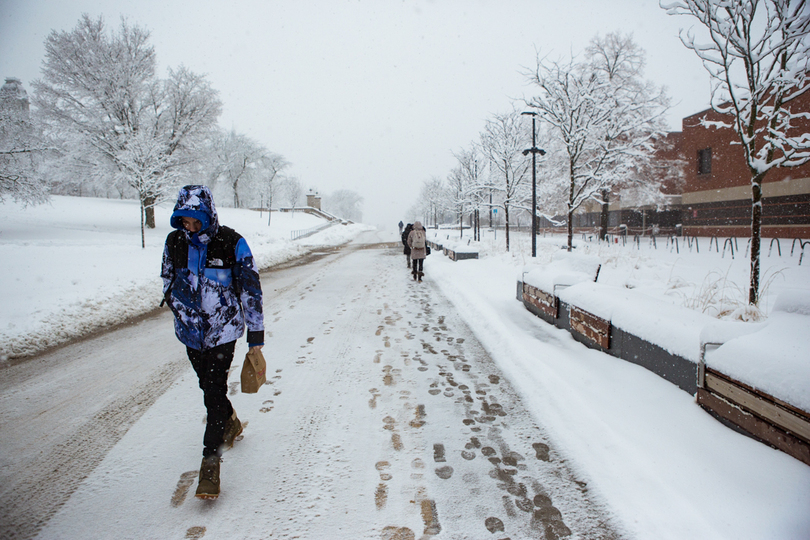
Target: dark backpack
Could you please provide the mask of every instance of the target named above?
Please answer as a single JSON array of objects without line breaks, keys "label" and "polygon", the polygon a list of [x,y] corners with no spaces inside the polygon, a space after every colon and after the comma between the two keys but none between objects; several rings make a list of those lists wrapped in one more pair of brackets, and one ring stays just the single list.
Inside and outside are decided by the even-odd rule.
[{"label": "dark backpack", "polygon": [[[220,225],[215,236],[207,245],[205,268],[230,269],[236,265],[236,246],[242,236],[231,228]],[[168,235],[166,242],[168,253],[175,270],[188,267],[188,241],[184,230],[175,230]],[[237,272],[232,272],[232,283],[239,296],[239,286]],[[161,306],[168,301],[176,273],[164,296]]]}]

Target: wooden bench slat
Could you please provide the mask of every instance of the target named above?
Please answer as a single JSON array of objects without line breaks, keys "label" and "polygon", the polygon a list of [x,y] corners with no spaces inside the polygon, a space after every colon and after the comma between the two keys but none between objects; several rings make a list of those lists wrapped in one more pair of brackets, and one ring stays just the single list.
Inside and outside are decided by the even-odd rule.
[{"label": "wooden bench slat", "polygon": [[807,442],[787,431],[779,428],[742,408],[738,405],[717,394],[711,392],[703,388],[697,388],[697,400],[699,405],[707,409],[726,421],[737,426],[745,432],[762,441],[790,455],[810,466],[810,443]]},{"label": "wooden bench slat", "polygon": [[776,404],[786,409],[805,421],[810,422],[810,413],[802,410],[774,396],[731,377],[706,365],[705,371],[714,375],[730,383],[735,385]]},{"label": "wooden bench slat", "polygon": [[706,373],[705,380],[705,386],[712,391],[744,407],[755,414],[796,435],[806,441],[810,442],[810,423],[773,403],[759,396],[710,373]]}]

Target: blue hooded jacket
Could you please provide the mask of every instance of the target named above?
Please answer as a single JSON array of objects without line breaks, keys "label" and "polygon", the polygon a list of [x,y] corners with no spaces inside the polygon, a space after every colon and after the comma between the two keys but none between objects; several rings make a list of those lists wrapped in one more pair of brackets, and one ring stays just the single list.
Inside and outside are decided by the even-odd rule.
[{"label": "blue hooded jacket", "polygon": [[[190,185],[181,188],[170,222],[175,231],[168,235],[164,249],[161,275],[164,283],[164,296],[175,316],[175,331],[178,338],[184,345],[196,350],[205,350],[236,340],[244,334],[245,324],[248,328],[248,342],[250,346],[264,344],[264,328],[261,284],[252,254],[244,238],[230,228],[220,225],[210,190],[205,186]],[[188,217],[199,220],[202,225],[198,233],[189,233],[183,226],[181,217]]]}]

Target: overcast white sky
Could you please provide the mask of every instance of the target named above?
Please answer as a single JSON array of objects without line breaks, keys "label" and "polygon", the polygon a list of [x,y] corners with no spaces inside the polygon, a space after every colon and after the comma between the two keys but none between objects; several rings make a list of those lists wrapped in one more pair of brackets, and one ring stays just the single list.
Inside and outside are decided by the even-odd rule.
[{"label": "overcast white sky", "polygon": [[512,101],[534,94],[521,72],[535,65],[535,51],[553,58],[581,52],[593,36],[614,31],[628,32],[647,53],[646,77],[667,89],[674,105],[668,117],[671,130],[680,130],[682,118],[709,107],[708,75],[694,54],[681,45],[678,30],[694,25],[689,18],[667,16],[655,0],[372,0],[233,0],[229,2],[209,0],[0,0],[0,77],[19,77],[30,94],[30,82],[40,77],[45,39],[51,30],[73,30],[83,12],[103,16],[109,27],[118,28],[121,15],[150,31],[163,77],[166,67],[184,64],[195,72],[206,74],[225,102],[220,124],[246,134],[293,163],[289,173],[300,178],[305,187],[326,194],[338,189],[353,189],[365,197],[364,222],[391,227],[406,216],[423,182],[433,176],[445,177],[455,164],[453,153],[477,139],[489,115],[510,110]]}]

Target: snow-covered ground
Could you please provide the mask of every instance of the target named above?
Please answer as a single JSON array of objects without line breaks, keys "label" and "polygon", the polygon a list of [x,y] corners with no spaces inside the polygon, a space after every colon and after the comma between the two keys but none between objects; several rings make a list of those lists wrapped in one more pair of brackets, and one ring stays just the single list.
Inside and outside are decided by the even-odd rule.
[{"label": "snow-covered ground", "polygon": [[[810,411],[810,333],[799,330],[810,327],[810,247],[805,247],[803,258],[801,242],[788,239],[763,241],[760,309],[750,309],[747,302],[749,272],[748,243],[747,239],[686,239],[648,238],[632,239],[612,238],[612,242],[598,242],[591,236],[576,235],[573,254],[563,249],[566,239],[562,234],[538,238],[537,259],[524,258],[530,252],[529,237],[518,234],[513,245],[512,262],[525,261],[516,279],[555,295],[563,301],[611,322],[614,326],[689,361],[698,363],[703,343],[724,343],[719,349],[710,348],[706,356],[707,365],[803,410]],[[480,250],[486,257],[503,252],[503,232],[499,245],[492,230],[479,242],[460,239],[458,231],[429,231],[434,242],[449,244],[454,249]]]},{"label": "snow-covered ground", "polygon": [[[452,262],[437,253],[426,260],[426,278],[440,288],[520,395],[525,405],[546,429],[579,478],[604,499],[628,535],[636,538],[807,539],[810,535],[810,467],[724,427],[695,405],[693,398],[645,369],[583,347],[568,335],[531,316],[515,298],[515,283],[529,261],[527,235],[514,234],[512,254],[503,253],[501,231],[497,239],[485,237],[479,261]],[[37,349],[153,309],[160,299],[159,265],[169,209],[158,210],[159,229],[148,232],[146,250],[140,248],[137,205],[126,201],[56,198],[50,206],[22,209],[10,203],[0,206],[0,265],[4,276],[0,315],[0,344],[5,358]],[[633,289],[673,304],[708,305],[710,310],[721,304],[712,300],[718,290],[744,295],[748,267],[743,257],[720,256],[703,243],[697,255],[681,245],[679,255],[667,246],[609,246],[578,241],[578,250],[601,258],[600,283]],[[147,460],[158,451],[137,443],[150,433],[161,433],[161,444],[182,448],[196,441],[189,429],[168,430],[163,412],[200,405],[193,378],[184,377],[145,415],[77,492],[76,502],[67,504],[43,537],[56,538],[65,531],[82,529],[73,519],[85,519],[96,495],[109,500],[126,499],[132,487],[132,470],[122,470],[130,484],[115,479],[127,459]],[[311,228],[321,221],[306,215],[285,216],[274,213],[271,227],[256,213],[220,208],[221,221],[243,233],[263,268],[310,251],[344,242],[366,229],[361,226],[336,226],[302,241],[289,242],[290,230]],[[810,289],[810,264],[790,258],[783,244],[783,257],[765,257],[764,274],[776,276],[766,293],[766,312],[780,291]],[[227,507],[235,510],[265,496],[263,511],[272,512],[273,496],[254,489]],[[550,262],[563,239],[540,239],[540,262]],[[134,529],[117,529],[117,537],[129,537],[149,515],[136,512],[129,521]],[[262,439],[261,421],[251,418],[250,436]],[[249,527],[243,535],[221,537],[264,538],[263,531]],[[288,537],[328,538],[300,530],[288,532]],[[200,423],[173,417],[170,425],[196,426]],[[238,470],[228,474],[249,475],[249,460]],[[350,298],[341,312],[360,308]],[[381,234],[396,243],[396,229]],[[206,511],[193,505],[194,515],[202,516]],[[302,299],[311,290],[299,284]],[[373,333],[376,328],[358,328],[358,332]]]},{"label": "snow-covered ground", "polygon": [[[691,242],[679,237],[676,243],[664,237],[640,237],[637,243],[632,236],[624,240],[613,237],[611,243],[598,242],[594,235],[576,234],[574,238],[575,253],[594,259],[601,267],[598,280],[600,284],[624,288],[716,317],[733,318],[737,309],[747,304],[749,275],[748,239],[742,238],[726,243],[726,239],[697,238]],[[763,313],[768,316],[780,292],[796,290],[810,290],[810,245],[806,249],[800,266],[801,245],[791,239],[762,239],[761,293]],[[511,234],[511,256],[507,257],[522,272],[535,265],[545,268],[555,260],[567,241],[564,234],[548,234],[537,238],[537,258],[531,259],[530,235],[524,231]],[[472,232],[466,228],[460,241],[458,230],[430,229],[427,236],[449,245],[479,251],[486,256],[505,255],[504,231],[483,230],[481,243],[471,241]]]},{"label": "snow-covered ground", "polygon": [[[810,539],[810,468],[798,461],[721,426],[697,406],[693,397],[648,371],[608,355],[584,349],[563,330],[549,330],[544,323],[527,322],[523,305],[515,300],[515,272],[509,280],[498,277],[515,269],[511,256],[492,256],[476,262],[466,261],[436,265],[429,259],[431,274],[514,384],[563,444],[588,479],[598,486],[609,502],[639,538]],[[664,289],[654,278],[668,266],[653,256],[632,256],[630,264],[623,264],[619,255],[613,268],[607,264],[605,281],[631,280],[641,287]]]}]

